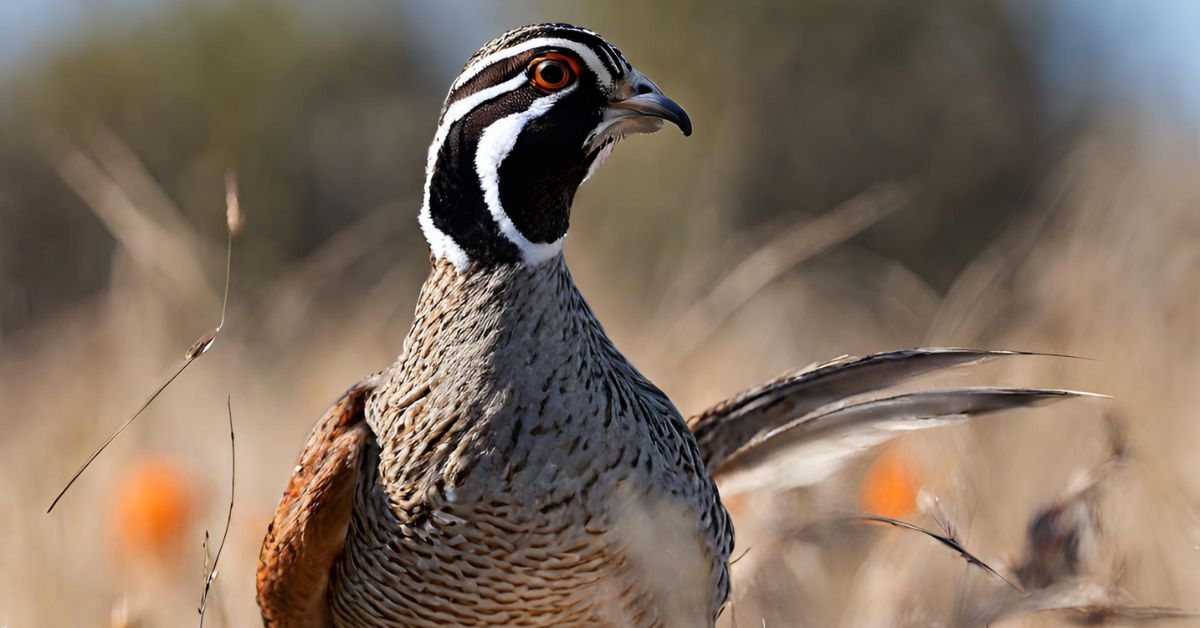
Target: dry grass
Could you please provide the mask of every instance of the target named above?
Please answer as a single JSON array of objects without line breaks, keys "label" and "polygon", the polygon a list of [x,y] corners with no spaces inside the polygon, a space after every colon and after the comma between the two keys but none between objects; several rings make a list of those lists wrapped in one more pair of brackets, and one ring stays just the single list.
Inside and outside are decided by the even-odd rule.
[{"label": "dry grass", "polygon": [[[234,299],[220,347],[181,378],[79,483],[51,517],[42,508],[79,460],[168,368],[217,306],[221,244],[181,245],[197,238],[174,218],[169,203],[147,191],[134,163],[112,143],[83,150],[56,148],[63,177],[89,202],[121,242],[108,291],[72,312],[0,344],[0,394],[12,419],[0,450],[0,596],[0,625],[101,625],[117,614],[133,625],[187,625],[194,621],[203,529],[219,529],[228,505],[225,394],[236,399],[239,452],[237,505],[216,594],[233,625],[254,625],[253,566],[261,536],[308,426],[347,384],[389,362],[399,348],[422,271],[399,267],[374,286],[355,281],[349,270],[365,238],[382,247],[399,229],[415,229],[413,204],[371,215],[268,290]],[[1016,225],[965,271],[947,294],[940,295],[899,264],[841,249],[833,261],[770,274],[750,297],[714,306],[722,315],[683,365],[658,342],[676,319],[740,260],[752,258],[770,238],[711,239],[703,230],[661,237],[689,237],[675,266],[701,275],[663,304],[651,323],[642,318],[641,288],[610,282],[604,263],[621,255],[577,229],[568,252],[581,282],[619,344],[688,413],[786,369],[839,355],[921,344],[1027,349],[1089,356],[1092,363],[1032,358],[1006,362],[982,373],[989,383],[1060,386],[1112,394],[1107,409],[1124,418],[1130,446],[1127,462],[1108,481],[1097,502],[1103,531],[1094,578],[1125,589],[1140,603],[1200,609],[1200,478],[1194,468],[1200,430],[1200,187],[1194,146],[1147,145],[1135,135],[1104,134],[1081,146],[1055,170],[1033,223]],[[922,536],[873,526],[831,525],[801,534],[824,516],[856,508],[863,468],[854,468],[805,493],[743,497],[734,502],[739,539],[734,612],[738,625],[947,625],[990,598],[997,583]],[[1106,429],[1097,405],[1084,403],[982,419],[977,425],[909,436],[904,442],[924,494],[933,496],[970,551],[997,566],[1021,552],[1028,519],[1067,488],[1073,475],[1105,458]],[[194,504],[162,530],[166,559],[149,559],[120,541],[129,534],[126,477],[152,460],[168,460]],[[1053,625],[1061,616],[1012,619],[1011,625]],[[88,185],[87,174],[103,173],[113,189]],[[927,527],[935,522],[929,509],[910,516]],[[666,293],[673,273],[663,271],[657,285]]]}]

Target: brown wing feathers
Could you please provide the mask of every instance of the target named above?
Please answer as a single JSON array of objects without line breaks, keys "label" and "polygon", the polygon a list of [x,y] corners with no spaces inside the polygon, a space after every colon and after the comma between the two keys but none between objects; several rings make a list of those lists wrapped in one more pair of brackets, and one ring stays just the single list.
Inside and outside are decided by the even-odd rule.
[{"label": "brown wing feathers", "polygon": [[352,510],[352,503],[361,452],[371,433],[364,419],[364,403],[374,384],[368,381],[351,388],[323,417],[312,430],[264,540],[257,571],[257,596],[266,626],[331,626],[325,596],[332,567],[344,544]]}]

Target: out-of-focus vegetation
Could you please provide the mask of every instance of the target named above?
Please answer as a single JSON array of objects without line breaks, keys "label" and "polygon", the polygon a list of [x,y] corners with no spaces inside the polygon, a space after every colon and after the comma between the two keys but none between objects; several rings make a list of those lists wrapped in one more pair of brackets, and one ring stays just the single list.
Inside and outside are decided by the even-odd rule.
[{"label": "out-of-focus vegetation", "polygon": [[[342,6],[277,2],[166,2],[105,14],[0,76],[0,426],[0,625],[103,625],[111,614],[131,625],[180,625],[193,620],[200,589],[202,532],[224,523],[228,466],[223,397],[231,394],[240,452],[237,503],[210,621],[254,626],[253,566],[260,538],[308,427],[340,391],[397,354],[428,259],[416,222],[426,146],[454,67],[489,36],[517,23],[563,19],[599,30],[691,113],[698,133],[630,139],[578,195],[566,253],[578,280],[617,342],[688,413],[786,369],[835,356],[926,343],[1064,352],[1095,358],[1093,362],[1022,359],[986,371],[988,383],[1064,386],[1113,394],[1103,410],[1121,423],[1130,450],[1095,498],[1101,534],[1083,574],[1142,603],[1200,609],[1200,482],[1193,463],[1200,444],[1200,188],[1195,130],[1112,97],[1061,109],[1041,69],[1043,14],[998,0],[671,2],[644,4],[467,3]],[[973,552],[998,564],[1017,563],[1029,520],[1107,455],[1106,424],[1093,404],[984,419],[974,427],[916,436],[809,492],[737,499],[739,543],[733,614],[742,625],[923,625],[966,622],[996,600],[995,583],[922,537],[895,530],[817,523],[830,513],[870,507],[931,525],[948,517]],[[186,374],[47,517],[43,508],[80,459],[133,407],[217,314],[223,266],[224,173],[236,169],[248,228],[236,247],[230,321],[212,354]]]}]

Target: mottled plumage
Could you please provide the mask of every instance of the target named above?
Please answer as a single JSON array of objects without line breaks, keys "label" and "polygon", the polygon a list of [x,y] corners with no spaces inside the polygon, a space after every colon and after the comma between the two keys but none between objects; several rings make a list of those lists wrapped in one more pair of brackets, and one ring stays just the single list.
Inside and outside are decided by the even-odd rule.
[{"label": "mottled plumage", "polygon": [[[366,417],[377,439],[369,449],[367,472],[360,476],[350,539],[337,567],[330,599],[335,617],[350,626],[384,618],[396,625],[464,623],[660,625],[671,596],[685,596],[690,620],[705,622],[726,597],[728,578],[725,563],[732,546],[732,530],[696,445],[674,405],[619,354],[591,314],[560,259],[535,268],[507,267],[486,273],[459,274],[448,263],[439,263],[424,287],[403,355],[368,401]],[[653,582],[640,563],[669,545],[694,554],[691,588],[677,588],[676,578]],[[667,515],[661,526],[642,529],[639,523]],[[382,588],[399,591],[393,598],[373,595]]]},{"label": "mottled plumage", "polygon": [[[429,154],[420,223],[433,251],[433,268],[420,293],[414,322],[395,365],[353,387],[313,429],[264,542],[258,572],[258,598],[267,626],[712,626],[728,598],[733,529],[713,477],[745,478],[766,457],[779,486],[810,484],[851,455],[900,431],[1070,394],[1057,391],[998,389],[939,391],[843,405],[844,398],[871,392],[919,374],[1001,354],[958,349],[921,349],[843,360],[767,383],[686,422],[669,399],[630,364],[607,337],[573,282],[561,254],[575,190],[626,134],[654,132],[667,120],[690,134],[688,116],[596,33],[566,25],[546,24],[511,30],[476,52],[450,89]],[[818,447],[820,460],[797,459]]]}]

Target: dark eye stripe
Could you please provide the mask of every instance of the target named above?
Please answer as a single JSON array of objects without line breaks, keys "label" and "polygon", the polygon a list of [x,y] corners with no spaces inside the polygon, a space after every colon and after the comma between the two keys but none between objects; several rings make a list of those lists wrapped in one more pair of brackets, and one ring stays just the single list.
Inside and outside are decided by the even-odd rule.
[{"label": "dark eye stripe", "polygon": [[532,50],[512,57],[500,60],[483,69],[464,84],[452,90],[448,95],[444,107],[448,107],[454,102],[468,97],[481,90],[503,82],[525,71],[528,64],[538,56],[538,51]]}]

